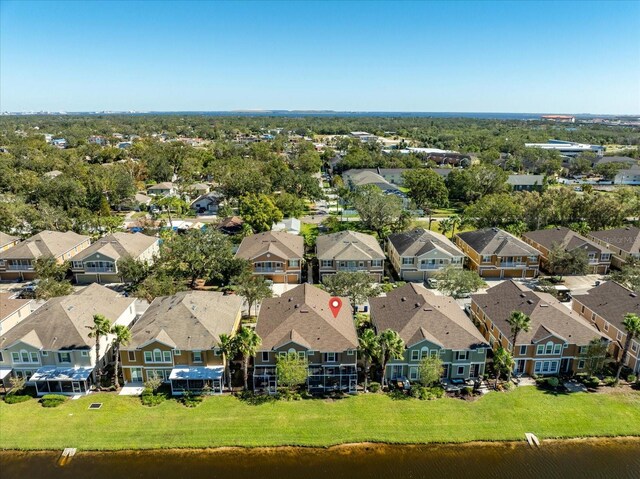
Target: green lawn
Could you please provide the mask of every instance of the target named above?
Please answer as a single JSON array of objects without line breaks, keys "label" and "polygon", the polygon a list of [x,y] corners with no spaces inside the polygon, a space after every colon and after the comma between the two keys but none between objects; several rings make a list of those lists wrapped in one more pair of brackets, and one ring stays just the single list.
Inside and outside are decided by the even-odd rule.
[{"label": "green lawn", "polygon": [[[640,436],[640,393],[595,394],[581,393],[554,396],[531,387],[523,387],[508,393],[491,393],[473,402],[446,398],[432,401],[394,400],[384,395],[361,395],[339,400],[309,400],[248,405],[233,397],[210,397],[193,410],[173,400],[166,401],[158,407],[148,408],[141,405],[139,398],[97,394],[67,402],[58,408],[45,409],[35,400],[13,405],[0,402],[0,449],[60,449],[72,447],[88,450],[185,447],[306,445],[320,446],[363,441],[401,443],[458,442],[477,440],[523,440],[525,432],[532,432],[543,438],[595,436]],[[87,410],[91,402],[103,402],[101,410]]]}]

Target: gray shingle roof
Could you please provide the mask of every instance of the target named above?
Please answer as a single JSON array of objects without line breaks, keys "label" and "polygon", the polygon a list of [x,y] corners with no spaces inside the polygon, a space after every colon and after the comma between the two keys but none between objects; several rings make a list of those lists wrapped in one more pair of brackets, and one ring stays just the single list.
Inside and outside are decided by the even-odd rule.
[{"label": "gray shingle roof", "polygon": [[446,349],[461,350],[488,346],[487,342],[452,297],[436,296],[421,285],[410,283],[394,290],[383,297],[370,298],[369,302],[371,306],[371,319],[378,332],[390,329],[397,331],[408,347],[426,339]]},{"label": "gray shingle roof", "polygon": [[631,226],[627,227],[600,231],[594,231],[590,233],[591,236],[610,245],[627,252],[627,253],[636,254],[640,253],[640,228]]},{"label": "gray shingle roof", "polygon": [[304,252],[304,238],[300,236],[284,232],[279,232],[270,231],[262,233],[254,234],[243,239],[235,256],[249,260],[269,252],[283,259],[302,259]]},{"label": "gray shingle roof", "polygon": [[45,256],[52,256],[57,257],[69,251],[84,242],[90,239],[88,236],[83,236],[71,231],[65,232],[49,231],[45,230],[35,235],[4,252],[0,254],[0,258],[5,259],[35,259]]},{"label": "gray shingle roof", "polygon": [[528,238],[550,250],[557,244],[564,246],[567,251],[572,251],[576,249],[581,249],[592,252],[613,253],[604,247],[565,227],[558,227],[556,228],[532,231],[523,234],[523,238]]},{"label": "gray shingle roof", "polygon": [[512,256],[519,256],[539,255],[539,252],[534,248],[506,231],[496,228],[486,228],[478,230],[462,233],[456,235],[460,238],[479,254],[485,255]]},{"label": "gray shingle roof", "polygon": [[101,253],[110,258],[116,260],[123,257],[128,257],[137,258],[158,241],[158,238],[145,235],[141,233],[130,233],[118,232],[99,239],[89,247],[72,257],[71,261],[80,261],[96,253]]},{"label": "gray shingle roof", "polygon": [[538,185],[542,186],[544,182],[544,175],[532,175],[524,174],[520,175],[516,174],[517,175],[509,175],[507,181],[508,184],[515,186],[531,186]]},{"label": "gray shingle roof", "polygon": [[261,305],[256,327],[256,332],[262,339],[261,350],[271,350],[292,341],[303,346],[309,350],[324,352],[339,352],[358,347],[358,341],[354,323],[351,315],[352,309],[348,298],[342,298],[342,307],[335,319],[329,307],[329,302],[332,296],[326,292],[312,285],[304,283],[294,288],[277,298],[270,298],[263,301]]},{"label": "gray shingle roof", "polygon": [[472,295],[472,299],[488,317],[505,337],[511,338],[512,334],[507,320],[513,311],[521,311],[531,317],[531,328],[529,332],[521,331],[518,336],[518,344],[530,344],[545,338],[553,334],[572,344],[587,345],[592,339],[602,337],[600,333],[576,313],[568,309],[552,296],[546,293],[536,292],[520,284],[510,281],[506,281],[496,286],[491,288],[485,293]]},{"label": "gray shingle roof", "polygon": [[219,292],[199,291],[184,291],[171,296],[157,297],[132,328],[132,339],[125,349],[135,349],[156,340],[176,349],[187,350],[208,350],[219,344],[219,335],[223,333],[230,335],[234,332],[234,327],[242,306],[243,299],[234,295],[226,296]]},{"label": "gray shingle roof", "polygon": [[95,344],[95,339],[89,338],[90,331],[89,327],[93,326],[93,314],[102,314],[112,322],[116,321],[128,308],[133,306],[136,298],[126,298],[103,286],[95,283],[71,295],[53,298],[48,301],[42,306],[5,334],[0,337],[0,348],[5,348],[21,339],[35,347],[47,350],[78,349],[92,348]]},{"label": "gray shingle roof", "polygon": [[19,238],[5,233],[0,231],[0,248],[10,243],[12,243],[19,239]]},{"label": "gray shingle roof", "polygon": [[400,256],[420,256],[435,249],[440,249],[453,256],[464,256],[464,253],[460,250],[443,235],[435,232],[426,230],[422,228],[418,228],[411,231],[392,234],[388,236],[388,240],[394,247]]},{"label": "gray shingle roof", "polygon": [[317,237],[317,253],[318,259],[333,260],[361,260],[384,259],[385,255],[377,241],[372,235],[351,231],[343,231]]},{"label": "gray shingle roof", "polygon": [[574,300],[584,305],[593,311],[620,330],[624,331],[622,324],[625,315],[629,313],[634,313],[640,315],[640,294],[636,293],[611,280],[589,290],[586,294],[574,295]]}]

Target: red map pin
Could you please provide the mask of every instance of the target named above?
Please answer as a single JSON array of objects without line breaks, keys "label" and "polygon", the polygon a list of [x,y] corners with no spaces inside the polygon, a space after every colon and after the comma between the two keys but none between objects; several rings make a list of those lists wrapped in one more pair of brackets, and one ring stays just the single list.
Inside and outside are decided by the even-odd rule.
[{"label": "red map pin", "polygon": [[332,297],[329,302],[329,306],[331,310],[334,317],[335,319],[339,313],[342,306],[342,302],[340,298],[336,297]]}]

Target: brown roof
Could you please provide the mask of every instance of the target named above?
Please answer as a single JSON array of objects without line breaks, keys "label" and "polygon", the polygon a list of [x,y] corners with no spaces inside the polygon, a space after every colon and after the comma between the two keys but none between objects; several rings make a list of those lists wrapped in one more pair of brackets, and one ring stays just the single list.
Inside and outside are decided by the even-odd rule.
[{"label": "brown roof", "polygon": [[574,300],[584,305],[593,311],[620,330],[624,331],[622,321],[627,313],[634,313],[640,315],[640,294],[636,293],[613,281],[608,281],[597,286],[589,290],[586,294],[576,295],[573,296]]},{"label": "brown roof", "polygon": [[420,284],[409,283],[388,293],[385,297],[378,297],[370,299],[372,321],[378,331],[389,329],[397,331],[407,347],[414,345],[426,339],[446,349],[461,350],[488,346],[487,342],[453,298],[444,296],[437,296]]},{"label": "brown roof", "polygon": [[385,255],[374,236],[362,233],[351,231],[343,231],[317,237],[317,253],[318,259],[345,260],[357,260],[384,259]]},{"label": "brown roof", "polygon": [[90,256],[96,253],[101,253],[109,258],[116,260],[123,257],[131,257],[135,259],[160,240],[157,238],[145,235],[141,233],[133,233],[118,232],[99,239],[90,246],[73,257],[71,261],[81,261]]},{"label": "brown roof", "polygon": [[240,297],[233,295],[226,296],[219,292],[199,291],[184,291],[171,296],[157,297],[132,328],[132,339],[125,349],[136,349],[154,341],[159,341],[175,349],[192,350],[208,350],[219,344],[219,335],[223,333],[229,335],[233,334],[235,325],[241,311],[243,301]]},{"label": "brown roof", "polygon": [[338,352],[359,347],[355,326],[352,317],[352,309],[348,298],[342,298],[342,307],[335,319],[329,307],[329,302],[332,296],[328,293],[312,285],[304,283],[284,293],[281,297],[265,299],[262,303],[256,326],[256,332],[262,339],[261,350],[273,350],[290,342],[294,342],[312,351],[329,352]]},{"label": "brown roof", "polygon": [[485,293],[472,295],[472,299],[488,317],[505,337],[511,338],[512,334],[507,320],[513,311],[521,311],[531,317],[531,328],[529,332],[520,332],[518,336],[518,344],[530,344],[541,340],[551,335],[556,336],[571,344],[586,345],[593,339],[603,336],[575,312],[570,310],[548,293],[536,292],[520,284],[510,281],[506,281],[496,286],[491,288]]},{"label": "brown roof", "polygon": [[439,250],[449,255],[464,257],[464,253],[443,235],[435,232],[426,230],[422,228],[418,228],[411,231],[402,232],[389,235],[388,240],[394,247],[400,256],[421,256],[434,250]]},{"label": "brown roof", "polygon": [[227,217],[221,220],[216,226],[221,229],[226,228],[233,228],[241,226],[244,224],[244,220],[241,217],[237,216],[230,216],[232,217]]},{"label": "brown roof", "polygon": [[91,238],[84,236],[71,231],[63,232],[49,231],[45,230],[35,235],[4,252],[0,254],[0,258],[5,259],[36,259],[43,256],[49,256],[58,257]]},{"label": "brown roof", "polygon": [[456,235],[479,254],[484,255],[513,256],[520,256],[539,255],[539,252],[534,248],[506,231],[496,228],[487,228],[478,230],[462,233]]},{"label": "brown roof", "polygon": [[581,249],[590,252],[613,253],[604,247],[565,227],[558,227],[554,228],[527,232],[523,234],[523,238],[528,238],[550,250],[557,244],[563,246],[568,251],[573,251],[577,249]]},{"label": "brown roof", "polygon": [[95,283],[71,295],[52,298],[9,331],[0,337],[0,349],[5,348],[21,340],[37,348],[52,350],[91,348],[95,345],[95,340],[89,338],[90,326],[93,326],[93,314],[102,314],[112,322],[116,321],[128,308],[133,306],[136,298],[126,298],[103,286]]},{"label": "brown roof", "polygon": [[267,253],[271,253],[277,257],[284,259],[301,259],[304,254],[304,238],[300,236],[284,232],[279,232],[270,231],[262,233],[254,234],[243,239],[235,256],[249,260]]},{"label": "brown roof", "polygon": [[0,293],[0,321],[6,318],[14,313],[24,306],[30,303],[33,300],[27,299],[13,299],[11,293]]},{"label": "brown roof", "polygon": [[0,231],[0,247],[2,247],[8,244],[15,242],[15,241],[19,240],[19,238],[14,236],[12,236]]},{"label": "brown roof", "polygon": [[629,227],[599,231],[590,232],[590,236],[604,242],[610,246],[613,246],[629,253],[636,254],[640,254],[640,228],[628,226]]}]

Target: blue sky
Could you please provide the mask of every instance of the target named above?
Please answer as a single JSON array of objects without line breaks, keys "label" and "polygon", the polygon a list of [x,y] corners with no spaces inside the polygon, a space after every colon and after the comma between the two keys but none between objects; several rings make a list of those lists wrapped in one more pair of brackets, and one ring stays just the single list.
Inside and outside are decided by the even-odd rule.
[{"label": "blue sky", "polygon": [[640,2],[351,2],[257,2],[235,3],[209,2],[98,2],[14,1],[0,0],[0,111],[186,110],[191,111],[248,109],[318,109],[372,111],[534,112],[640,114]]}]

